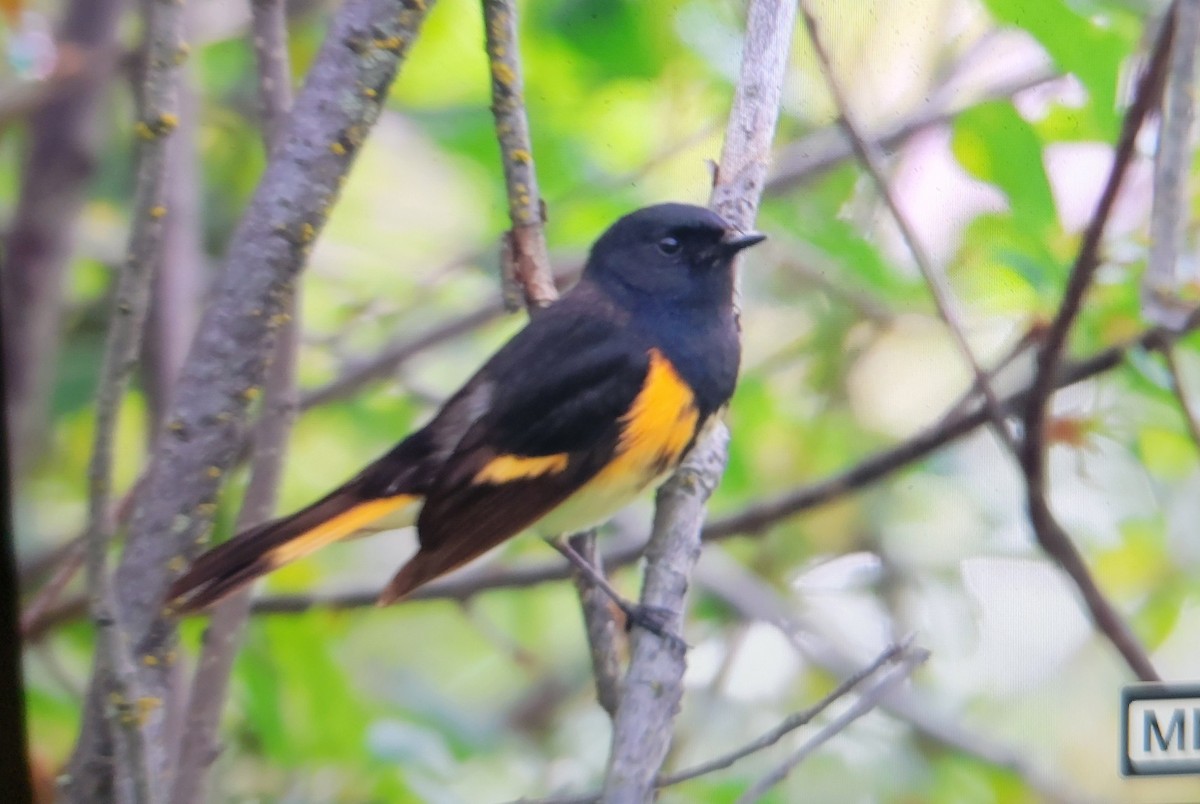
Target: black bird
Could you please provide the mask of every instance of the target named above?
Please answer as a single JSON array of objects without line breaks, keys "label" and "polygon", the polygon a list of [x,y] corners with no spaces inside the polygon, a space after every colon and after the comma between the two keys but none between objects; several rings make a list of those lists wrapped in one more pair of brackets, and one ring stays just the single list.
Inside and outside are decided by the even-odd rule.
[{"label": "black bird", "polygon": [[734,392],[740,361],[740,332],[733,305],[733,257],[766,238],[762,234],[741,232],[711,210],[683,204],[662,204],[641,209],[618,220],[595,242],[578,285],[538,315],[485,363],[428,423],[334,491],[300,511],[250,529],[200,556],[170,588],[169,601],[178,613],[201,609],[262,575],[335,542],[365,532],[417,524],[420,549],[381,592],[380,604],[390,603],[532,526],[549,535],[570,533],[600,524],[645,490],[665,480]]}]

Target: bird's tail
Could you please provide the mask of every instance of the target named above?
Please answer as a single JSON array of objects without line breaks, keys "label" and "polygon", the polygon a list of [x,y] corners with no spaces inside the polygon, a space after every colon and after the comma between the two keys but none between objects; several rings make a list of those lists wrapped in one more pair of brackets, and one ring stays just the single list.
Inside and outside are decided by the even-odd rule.
[{"label": "bird's tail", "polygon": [[250,528],[200,556],[172,585],[168,593],[168,604],[175,613],[184,614],[202,610],[259,577],[337,541],[348,538],[384,520],[389,528],[406,525],[420,496],[404,494],[390,497],[364,499],[349,488],[342,488],[296,513]]}]

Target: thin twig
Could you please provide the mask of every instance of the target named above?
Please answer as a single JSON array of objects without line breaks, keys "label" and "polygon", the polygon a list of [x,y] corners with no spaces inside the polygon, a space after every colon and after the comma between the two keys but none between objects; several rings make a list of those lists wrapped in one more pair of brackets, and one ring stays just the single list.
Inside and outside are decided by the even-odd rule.
[{"label": "thin twig", "polygon": [[[136,131],[139,145],[133,219],[127,257],[119,275],[98,383],[92,456],[88,468],[88,509],[84,557],[90,614],[96,629],[95,679],[103,697],[112,703],[107,718],[116,743],[114,786],[120,796],[131,795],[138,803],[159,801],[162,793],[139,725],[151,698],[143,694],[130,650],[131,636],[116,606],[106,557],[113,530],[110,515],[114,442],[120,405],[135,367],[148,306],[154,268],[161,260],[169,178],[167,174],[168,137],[178,124],[179,56],[183,51],[183,5],[155,3],[148,7],[144,66]],[[84,791],[69,787],[72,796]]]},{"label": "thin twig", "polygon": [[400,365],[429,349],[473,331],[501,317],[505,311],[502,303],[497,300],[483,303],[474,309],[436,325],[427,331],[392,343],[371,359],[350,367],[328,383],[305,393],[300,400],[301,411],[349,397],[371,383],[392,375]]},{"label": "thin twig", "polygon": [[523,95],[522,67],[518,39],[518,21],[516,5],[512,0],[483,0],[487,50],[491,69],[492,107],[507,187],[509,211],[513,227],[505,237],[501,260],[507,287],[515,285],[522,295],[526,306],[532,313],[557,298],[545,242],[542,202],[539,192]]},{"label": "thin twig", "polygon": [[[794,601],[786,598],[771,585],[720,550],[706,550],[696,574],[697,585],[739,614],[744,621],[770,623],[788,640],[807,663],[839,678],[847,678],[861,666],[861,660],[850,656],[827,636],[823,624],[806,622],[797,612]],[[918,690],[911,688],[896,690],[883,701],[882,708],[895,717],[911,725],[918,735],[957,752],[978,758],[993,767],[1008,771],[1038,793],[1040,800],[1075,803],[1091,800],[1071,788],[1029,750],[1009,746],[964,724],[951,713],[942,713],[940,707]]]},{"label": "thin twig", "polygon": [[703,776],[729,767],[744,758],[774,745],[785,736],[809,723],[835,702],[848,694],[886,665],[905,660],[912,655],[912,637],[899,643],[889,645],[871,662],[860,670],[845,678],[829,693],[809,708],[790,715],[775,727],[749,743],[733,751],[685,770],[662,777],[656,782],[659,787],[669,786]]},{"label": "thin twig", "polygon": [[737,799],[738,804],[749,804],[759,799],[770,789],[784,780],[790,772],[822,745],[843,731],[854,721],[873,710],[894,687],[909,677],[914,670],[927,660],[929,653],[919,649],[909,653],[901,658],[896,667],[889,670],[858,697],[843,711],[833,718],[780,765],[757,782]]},{"label": "thin twig", "polygon": [[[205,799],[210,766],[218,751],[217,731],[227,695],[230,674],[249,612],[251,591],[248,587],[223,601],[213,610],[193,679],[171,793],[171,804],[197,804]],[[250,479],[236,526],[239,532],[267,520],[274,512],[287,442],[297,411],[295,379],[299,334],[299,291],[284,303],[282,314],[288,318],[279,333],[264,388],[263,405],[253,434],[254,454]],[[263,110],[263,134],[268,154],[279,151],[287,117],[292,107],[291,73],[287,45],[286,13],[283,0],[253,0],[251,34],[257,59],[259,95]]]},{"label": "thin twig", "polygon": [[1084,235],[1056,316],[1047,330],[1037,355],[1037,367],[1024,415],[1024,436],[1019,457],[1026,484],[1030,519],[1039,543],[1056,560],[1077,586],[1097,627],[1118,650],[1140,680],[1157,681],[1158,676],[1145,651],[1127,624],[1097,586],[1083,558],[1051,510],[1047,495],[1047,444],[1046,421],[1050,398],[1057,384],[1058,372],[1070,330],[1082,307],[1083,301],[1099,263],[1099,251],[1104,232],[1124,176],[1134,156],[1136,136],[1160,96],[1173,36],[1175,9],[1174,5],[1168,11],[1134,100],[1124,120],[1108,178]]},{"label": "thin twig", "polygon": [[[735,750],[680,772],[659,777],[654,783],[656,790],[675,785],[730,767],[740,760],[774,745],[785,736],[807,724],[836,701],[843,697],[885,665],[905,656],[911,648],[911,639],[906,642],[888,646],[877,658],[860,670],[842,680],[835,689],[811,707],[788,716],[779,725],[747,744]],[[594,804],[601,799],[599,792],[561,797],[554,797],[529,801],[523,800],[524,804]]]},{"label": "thin twig", "polygon": [[1174,41],[1171,51],[1155,160],[1153,200],[1150,223],[1150,253],[1147,269],[1142,280],[1143,310],[1148,319],[1162,325],[1175,325],[1187,312],[1177,295],[1186,275],[1180,263],[1188,217],[1192,137],[1195,108],[1195,68],[1197,43],[1200,38],[1200,0],[1179,0],[1176,6]]},{"label": "thin twig", "polygon": [[1164,357],[1187,429],[1195,447],[1200,450],[1200,422],[1194,400],[1187,386],[1179,360],[1172,344],[1166,344],[1159,348]]},{"label": "thin twig", "polygon": [[915,669],[927,660],[929,653],[922,651],[902,658],[898,666],[890,670],[872,685],[846,709],[824,726],[784,762],[739,797],[739,804],[757,801],[770,789],[781,782],[805,759],[813,753],[822,745],[843,731],[856,720],[876,708],[882,699],[898,684],[909,677]]},{"label": "thin twig", "polygon": [[[620,695],[619,629],[609,596],[585,573],[577,571],[572,575],[580,601],[589,645],[598,704],[613,718],[616,714]],[[597,547],[596,534],[594,530],[570,537],[569,546],[602,577],[606,569]]]},{"label": "thin twig", "polygon": [[972,372],[977,386],[980,390],[996,436],[1015,454],[1016,443],[1006,424],[996,393],[966,338],[964,323],[953,293],[937,270],[915,231],[898,203],[886,177],[883,157],[877,146],[863,136],[821,37],[816,20],[809,7],[809,0],[800,0],[799,7],[831,95],[838,109],[840,122],[860,161],[871,177],[880,196],[888,208],[922,275],[930,290],[939,314]]}]

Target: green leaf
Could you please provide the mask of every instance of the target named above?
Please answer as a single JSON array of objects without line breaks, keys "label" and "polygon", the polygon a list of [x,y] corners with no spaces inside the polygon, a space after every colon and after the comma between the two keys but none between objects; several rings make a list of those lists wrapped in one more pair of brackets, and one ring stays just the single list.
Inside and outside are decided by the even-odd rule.
[{"label": "green leaf", "polygon": [[976,106],[963,113],[955,120],[952,144],[953,151],[960,164],[974,176],[1001,189],[1007,195],[1012,215],[1023,224],[1042,233],[1056,221],[1056,207],[1042,159],[1043,145],[1033,127],[1020,116],[1010,103],[997,101]]},{"label": "green leaf", "polygon": [[1059,68],[1076,76],[1084,86],[1089,94],[1092,117],[1099,129],[1097,135],[1104,139],[1111,139],[1116,133],[1119,122],[1116,97],[1119,68],[1131,46],[1124,35],[1078,13],[1062,0],[984,0],[996,20],[1024,29],[1042,45]]}]

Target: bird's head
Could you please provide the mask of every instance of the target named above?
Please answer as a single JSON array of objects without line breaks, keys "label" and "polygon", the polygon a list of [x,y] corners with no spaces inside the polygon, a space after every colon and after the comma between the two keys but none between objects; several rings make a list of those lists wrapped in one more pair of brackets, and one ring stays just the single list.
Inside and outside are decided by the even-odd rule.
[{"label": "bird's head", "polygon": [[737,253],[764,240],[765,235],[740,231],[715,212],[702,207],[675,203],[668,203],[643,208],[619,219],[594,244],[583,275],[597,284],[621,292],[652,297],[657,300],[687,303],[728,302],[732,287],[732,262]]}]

